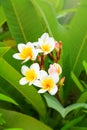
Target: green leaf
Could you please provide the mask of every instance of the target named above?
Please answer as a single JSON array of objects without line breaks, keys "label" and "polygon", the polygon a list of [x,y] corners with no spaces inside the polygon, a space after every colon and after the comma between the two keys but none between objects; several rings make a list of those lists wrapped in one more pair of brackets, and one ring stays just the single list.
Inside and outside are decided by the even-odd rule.
[{"label": "green leaf", "polygon": [[53,130],[41,122],[32,117],[22,114],[17,112],[5,110],[4,109],[0,109],[0,113],[1,111],[3,115],[3,119],[4,118],[6,122],[5,127],[8,128],[6,127],[11,128],[11,127],[14,128],[12,127],[16,128],[20,128],[26,130]]},{"label": "green leaf", "polygon": [[2,26],[6,20],[6,18],[2,7],[0,3],[0,26]]},{"label": "green leaf", "polygon": [[44,96],[49,107],[54,109],[60,113],[63,118],[65,118],[66,115],[73,110],[80,108],[83,108],[87,109],[87,104],[85,103],[76,103],[68,106],[64,108],[56,98],[48,94],[45,94]]},{"label": "green leaf", "polygon": [[[19,80],[20,80],[22,76],[17,72],[19,71],[17,71],[10,65],[2,58],[0,58],[0,76],[2,77],[7,81],[25,97],[27,101],[31,103],[33,105],[40,115],[45,116],[46,112],[46,110],[44,102],[41,97],[37,92],[37,91],[33,86],[29,87],[28,85],[22,86],[19,84]],[[9,75],[8,73],[9,71]]]},{"label": "green leaf", "polygon": [[56,14],[55,10],[50,2],[45,0],[33,0],[33,4],[34,4],[36,9],[39,10],[39,13],[43,19],[43,20],[46,25],[46,27],[50,35],[52,36],[57,40],[61,40],[61,37],[64,37],[61,35],[65,35],[66,31],[64,27],[63,29],[63,26],[59,24],[56,18]]},{"label": "green leaf", "polygon": [[82,93],[77,101],[78,103],[85,102],[87,101],[87,91],[86,91]]},{"label": "green leaf", "polygon": [[0,47],[0,57],[2,57],[10,48],[11,47]]},{"label": "green leaf", "polygon": [[[71,77],[71,71],[73,71],[77,77],[78,77],[83,69],[83,65],[82,64],[83,60],[87,60],[87,21],[86,23],[87,19],[86,15],[87,13],[87,1],[85,0],[80,0],[80,4],[74,16],[70,22],[68,31],[67,36],[68,34],[68,38],[65,43],[67,45],[67,49],[64,45],[64,55],[66,50],[68,51],[68,53],[67,57],[65,56],[66,57],[66,61],[65,61],[63,66],[65,66],[64,69],[64,74],[66,77],[65,85],[66,87],[64,89],[64,96],[65,94],[64,100],[67,94],[68,96],[68,92],[72,89],[72,84],[73,84],[70,75]],[[68,63],[68,68],[67,66]],[[68,62],[67,60],[68,58]]]},{"label": "green leaf", "polygon": [[[87,47],[86,49],[87,39],[87,33],[84,37],[84,38],[81,44],[80,45],[79,49],[78,47],[78,51],[76,55],[76,56],[73,67],[73,71],[77,70],[76,71],[77,74],[77,72],[81,72],[81,70],[83,67],[82,68],[82,63],[83,59],[86,59],[86,53]],[[74,55],[75,57],[75,54]],[[79,69],[80,69],[80,70],[79,71]],[[79,74],[80,74],[81,73],[79,73]]]},{"label": "green leaf", "polygon": [[10,128],[6,129],[3,130],[23,130],[25,129],[17,128]]},{"label": "green leaf", "polygon": [[74,73],[75,71],[76,76],[79,76],[80,72],[81,72],[83,67],[82,64],[83,60],[86,60],[87,58],[87,44],[86,46],[87,42],[87,24],[86,22],[87,18],[86,16],[87,10],[86,6],[87,8],[87,1],[83,0],[81,2],[80,0],[80,5],[72,20],[71,21],[69,27],[70,25],[70,28],[68,32],[69,38],[67,42],[69,43],[70,53],[71,64],[71,68],[73,71]]},{"label": "green leaf", "polygon": [[63,118],[64,116],[64,108],[63,107],[58,100],[54,97],[46,93],[45,95],[44,93],[44,96],[49,107],[54,109],[58,111],[61,115]]},{"label": "green leaf", "polygon": [[85,103],[76,103],[71,105],[70,105],[65,108],[64,117],[70,112],[73,110],[80,108],[82,108],[87,109],[87,104]]},{"label": "green leaf", "polygon": [[71,9],[66,9],[59,12],[58,11],[57,18],[58,19],[62,17],[64,17],[69,13],[76,12],[77,9],[75,8],[69,8]]},{"label": "green leaf", "polygon": [[77,126],[79,127],[73,127],[69,130],[87,130],[87,127],[81,127]]},{"label": "green leaf", "polygon": [[17,101],[15,101],[11,98],[1,93],[0,94],[0,100],[12,103],[16,105],[19,105],[15,102]]},{"label": "green leaf", "polygon": [[70,121],[68,121],[70,122],[66,124],[60,129],[63,130],[68,130],[73,126],[80,122],[84,119],[84,116],[80,116]]},{"label": "green leaf", "polygon": [[87,62],[85,61],[83,61],[83,65],[86,72],[87,75]]},{"label": "green leaf", "polygon": [[6,130],[25,130],[21,128],[9,128],[7,129],[3,129]]},{"label": "green leaf", "polygon": [[0,113],[0,125],[2,125],[6,122],[5,121],[3,118],[2,113]]},{"label": "green leaf", "polygon": [[77,86],[82,93],[84,90],[83,86],[82,85],[78,79],[72,71],[71,73],[71,78],[72,78],[74,82]]},{"label": "green leaf", "polygon": [[5,14],[7,18],[7,22],[10,30],[12,34],[12,35],[16,41],[17,42],[19,43],[20,42],[24,43],[23,42],[33,41],[37,40],[37,39],[43,32],[43,28],[40,22],[40,20],[37,14],[35,9],[32,4],[31,1],[27,0],[21,0],[21,2],[17,0],[13,1],[14,0],[4,0],[6,1],[1,0],[1,3],[4,9]]}]

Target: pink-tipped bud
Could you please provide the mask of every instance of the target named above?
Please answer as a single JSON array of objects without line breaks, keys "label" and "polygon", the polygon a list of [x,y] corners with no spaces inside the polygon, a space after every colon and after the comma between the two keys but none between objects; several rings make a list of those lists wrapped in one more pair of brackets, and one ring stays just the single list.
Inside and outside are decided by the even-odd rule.
[{"label": "pink-tipped bud", "polygon": [[60,65],[56,63],[52,64],[51,64],[48,70],[49,75],[50,74],[57,73],[59,76],[62,72],[62,69]]},{"label": "pink-tipped bud", "polygon": [[62,48],[62,41],[59,41],[59,47],[61,51]]},{"label": "pink-tipped bud", "polygon": [[38,61],[41,61],[41,56],[38,55],[37,57]]},{"label": "pink-tipped bud", "polygon": [[64,77],[60,80],[59,85],[62,86],[64,85],[65,77]]}]

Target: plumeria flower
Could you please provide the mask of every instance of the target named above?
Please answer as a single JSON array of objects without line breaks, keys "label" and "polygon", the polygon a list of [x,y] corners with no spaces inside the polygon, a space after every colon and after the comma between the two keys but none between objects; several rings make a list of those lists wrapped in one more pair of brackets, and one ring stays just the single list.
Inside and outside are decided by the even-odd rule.
[{"label": "plumeria flower", "polygon": [[34,60],[35,60],[38,54],[38,50],[35,49],[33,43],[28,42],[27,44],[23,44],[23,43],[18,44],[18,47],[19,53],[15,53],[13,56],[14,58],[19,60],[23,60],[23,62],[25,62],[29,60],[29,59]]},{"label": "plumeria flower", "polygon": [[42,70],[40,72],[40,79],[35,81],[34,84],[36,86],[42,88],[37,92],[40,93],[45,93],[47,90],[51,95],[55,95],[57,93],[58,89],[57,85],[55,84],[59,81],[59,77],[57,73],[49,75],[48,75],[46,71]]},{"label": "plumeria flower", "polygon": [[24,65],[23,67],[22,65],[21,71],[24,76],[24,77],[20,79],[19,83],[22,85],[24,85],[28,83],[30,84],[28,85],[32,85],[36,79],[37,80],[39,77],[39,72],[40,68],[38,63],[33,63],[30,67],[29,69],[28,67]]},{"label": "plumeria flower", "polygon": [[49,70],[48,68],[48,72],[49,74],[58,73],[59,76],[62,72],[62,69],[60,65],[56,63],[52,64],[54,65],[51,64]]},{"label": "plumeria flower", "polygon": [[36,45],[39,50],[39,52],[43,52],[44,54],[45,55],[46,55],[51,52],[52,52],[55,47],[55,41],[53,37],[49,37],[48,33],[44,33],[38,40],[39,41],[35,43],[35,47]]}]

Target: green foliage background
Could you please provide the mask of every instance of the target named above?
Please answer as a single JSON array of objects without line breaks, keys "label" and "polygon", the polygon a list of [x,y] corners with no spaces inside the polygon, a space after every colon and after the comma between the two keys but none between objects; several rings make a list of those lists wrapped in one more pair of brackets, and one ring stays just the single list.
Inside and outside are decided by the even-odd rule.
[{"label": "green foliage background", "polygon": [[[87,27],[87,0],[28,0],[0,0],[0,130],[40,130],[38,129],[47,130],[53,130],[51,129],[58,130],[87,130],[87,87]],[[60,91],[60,97],[62,101],[62,104],[57,100],[55,96],[53,97],[48,94],[41,95],[37,93],[37,90],[33,86],[29,87],[28,85],[22,86],[19,85],[19,79],[22,77],[20,71],[21,62],[14,60],[12,56],[17,50],[17,43],[25,43],[29,41],[33,42],[37,40],[44,32],[48,32],[50,36],[54,37],[56,41],[62,41],[63,47],[60,61],[59,62],[62,66],[63,71],[62,76],[65,76],[66,79],[64,85]]]}]

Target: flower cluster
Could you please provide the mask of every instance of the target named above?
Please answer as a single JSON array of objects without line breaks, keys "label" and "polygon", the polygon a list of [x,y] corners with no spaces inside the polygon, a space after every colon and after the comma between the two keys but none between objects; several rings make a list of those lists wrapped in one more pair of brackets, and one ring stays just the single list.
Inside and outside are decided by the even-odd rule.
[{"label": "flower cluster", "polygon": [[[62,68],[61,67],[58,63],[59,57],[60,59],[60,54],[62,46],[61,42],[56,42],[54,38],[49,36],[48,33],[44,33],[38,40],[37,42],[32,42],[34,43],[29,42],[25,44],[22,43],[18,44],[18,47],[19,53],[15,53],[13,56],[15,59],[22,60],[22,63],[24,63],[30,60],[35,61],[29,67],[25,65],[24,64],[21,68],[22,75],[23,73],[23,78],[20,79],[19,83],[22,85],[28,84],[30,85],[28,86],[33,85],[40,88],[38,92],[39,93],[43,93],[47,91],[52,95],[54,95],[56,94],[58,90],[58,86],[60,81],[60,79],[59,77],[62,72]],[[50,64],[48,70],[48,72],[45,71],[44,62],[45,59],[48,54],[50,59],[51,58],[53,62],[53,64]],[[56,52],[56,57],[54,56],[52,52],[55,48]]]}]

